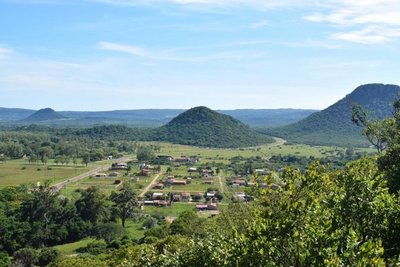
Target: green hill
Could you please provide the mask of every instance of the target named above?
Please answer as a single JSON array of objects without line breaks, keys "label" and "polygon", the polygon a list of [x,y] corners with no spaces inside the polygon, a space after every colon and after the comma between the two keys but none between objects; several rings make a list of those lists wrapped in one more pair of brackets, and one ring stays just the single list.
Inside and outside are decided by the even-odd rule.
[{"label": "green hill", "polygon": [[400,91],[400,87],[396,85],[372,84],[367,84],[357,88],[350,94],[341,100],[324,110],[314,113],[306,118],[296,123],[286,126],[267,130],[263,132],[284,138],[291,142],[303,143],[317,145],[336,145],[340,146],[355,145],[368,145],[367,141],[362,135],[362,129],[354,125],[351,120],[351,109],[352,105],[357,104],[363,106],[370,114],[373,118],[384,118],[390,116],[393,110],[392,104],[399,95]]},{"label": "green hill", "polygon": [[45,108],[37,111],[28,117],[22,120],[22,122],[35,122],[50,121],[54,120],[67,119],[64,116],[54,111],[53,109],[49,108]]},{"label": "green hill", "polygon": [[239,121],[229,116],[213,111],[206,107],[195,107],[179,115],[167,124],[155,130],[151,139],[162,141],[167,141],[180,144],[200,146],[228,148],[239,147],[245,147],[257,145],[263,143],[272,142],[272,138],[257,133]]}]

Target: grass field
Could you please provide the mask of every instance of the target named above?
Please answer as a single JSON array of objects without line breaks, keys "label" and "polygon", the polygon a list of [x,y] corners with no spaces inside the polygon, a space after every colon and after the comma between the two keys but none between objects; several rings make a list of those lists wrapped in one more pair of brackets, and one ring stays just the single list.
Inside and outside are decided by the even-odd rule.
[{"label": "grass field", "polygon": [[[268,158],[274,155],[292,155],[309,157],[312,156],[316,158],[323,158],[329,156],[334,156],[340,153],[344,153],[345,148],[340,147],[318,146],[312,146],[299,144],[289,145],[280,145],[268,144],[250,148],[230,149],[222,149],[198,147],[189,146],[166,143],[155,143],[150,142],[148,143],[160,145],[161,150],[156,154],[163,155],[169,155],[174,157],[187,156],[192,156],[196,155],[201,157],[202,163],[213,162],[220,162],[224,163],[228,162],[230,158],[237,156],[248,157],[260,156]],[[373,153],[375,150],[371,148],[355,148],[355,152]]]},{"label": "grass field", "polygon": [[66,256],[74,254],[76,254],[75,250],[86,246],[90,243],[94,241],[96,239],[90,238],[86,238],[79,241],[71,243],[55,246],[54,247],[60,254],[62,256]]}]

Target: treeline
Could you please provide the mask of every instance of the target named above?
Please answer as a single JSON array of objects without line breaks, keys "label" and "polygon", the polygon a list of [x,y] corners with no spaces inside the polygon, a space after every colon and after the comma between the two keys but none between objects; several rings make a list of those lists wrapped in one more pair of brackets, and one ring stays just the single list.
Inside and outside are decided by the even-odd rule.
[{"label": "treeline", "polygon": [[67,164],[71,163],[78,164],[82,163],[86,164],[91,161],[101,160],[108,156],[119,157],[124,153],[134,153],[139,145],[132,141],[137,140],[141,140],[140,134],[141,130],[137,130],[122,126],[102,126],[85,129],[58,129],[33,125],[28,127],[23,127],[0,132],[0,160],[15,159],[27,157],[31,163],[39,162],[46,163],[50,159],[55,159],[55,163]]}]

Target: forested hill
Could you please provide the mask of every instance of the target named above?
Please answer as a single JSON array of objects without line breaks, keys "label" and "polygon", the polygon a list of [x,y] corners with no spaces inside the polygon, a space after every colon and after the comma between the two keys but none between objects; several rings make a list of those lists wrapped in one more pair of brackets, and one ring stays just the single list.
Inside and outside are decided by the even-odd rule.
[{"label": "forested hill", "polygon": [[272,142],[271,138],[257,133],[239,121],[230,116],[218,113],[206,107],[195,107],[181,114],[165,125],[155,130],[151,138],[152,140],[167,141],[180,144],[201,146],[214,147],[244,147],[257,145],[263,143]]},{"label": "forested hill", "polygon": [[35,122],[50,121],[55,120],[66,119],[66,117],[58,113],[52,109],[50,108],[43,108],[45,109],[41,109],[24,119],[21,121],[28,122]]},{"label": "forested hill", "polygon": [[362,135],[361,129],[354,125],[351,120],[352,109],[352,105],[357,104],[362,106],[368,111],[372,117],[379,118],[384,118],[390,116],[393,111],[393,102],[398,98],[400,91],[400,87],[396,85],[374,84],[367,84],[357,88],[350,94],[341,100],[324,110],[317,112],[298,122],[290,125],[264,131],[267,133],[281,137],[293,142],[312,144],[345,145],[357,145],[368,144],[366,140]]}]

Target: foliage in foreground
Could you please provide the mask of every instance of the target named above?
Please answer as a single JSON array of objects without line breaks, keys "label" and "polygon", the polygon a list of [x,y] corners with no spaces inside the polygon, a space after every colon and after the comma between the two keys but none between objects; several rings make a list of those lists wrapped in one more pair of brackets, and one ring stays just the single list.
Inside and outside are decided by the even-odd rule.
[{"label": "foliage in foreground", "polygon": [[[233,204],[217,219],[198,224],[190,231],[175,231],[155,239],[148,243],[139,245],[128,245],[96,258],[105,260],[108,266],[250,266],[376,266],[393,265],[400,257],[400,238],[397,233],[400,229],[400,205],[398,196],[389,193],[385,178],[378,170],[375,159],[367,158],[348,164],[344,170],[332,170],[315,163],[305,173],[289,168],[281,175],[285,183],[279,190],[262,189],[256,202],[252,204]],[[62,260],[58,266],[66,266]]]}]

